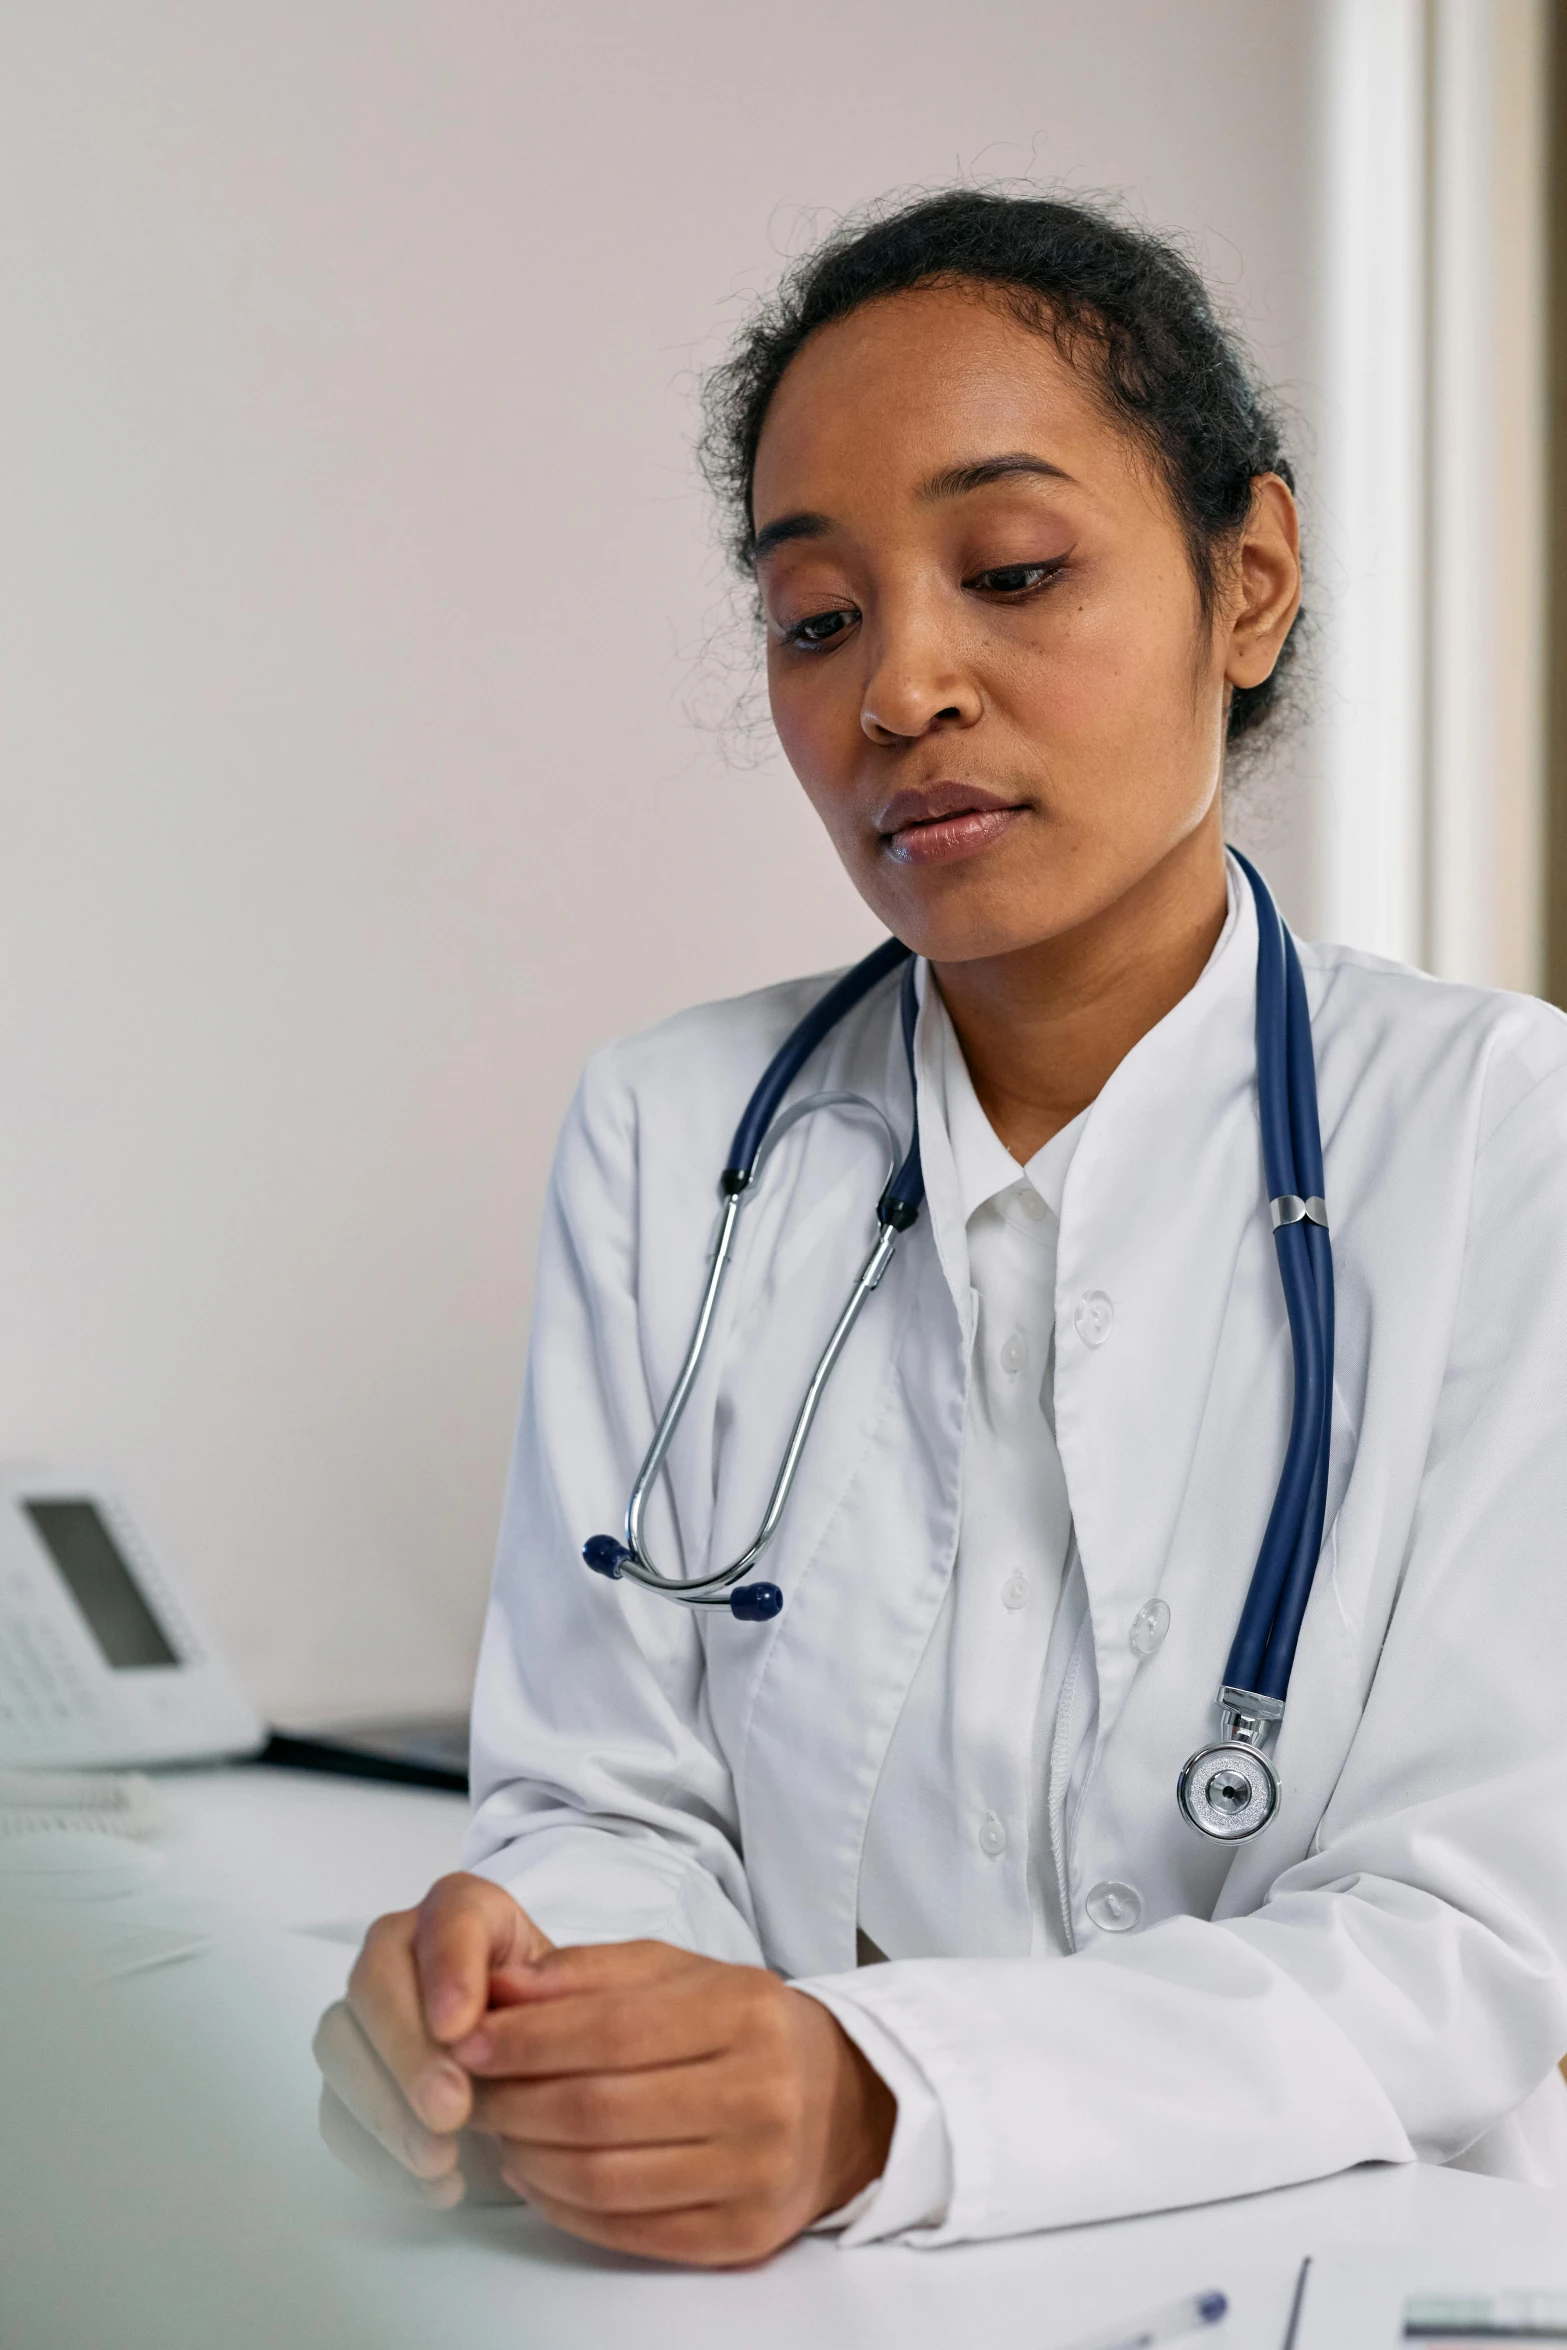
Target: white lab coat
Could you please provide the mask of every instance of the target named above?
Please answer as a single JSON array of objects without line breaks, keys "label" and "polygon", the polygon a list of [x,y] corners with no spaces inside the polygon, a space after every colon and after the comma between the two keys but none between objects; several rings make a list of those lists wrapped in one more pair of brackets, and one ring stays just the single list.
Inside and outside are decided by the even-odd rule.
[{"label": "white lab coat", "polygon": [[[1216,1731],[1215,1696],[1283,1458],[1291,1356],[1264,1195],[1254,1077],[1255,912],[1243,886],[1232,932],[1193,991],[1127,1055],[1090,1111],[1065,1184],[1057,1258],[1055,1420],[1092,1620],[1092,1704],[1075,1708],[1082,1790],[1061,1861],[1075,1954],[1053,1960],[973,1954],[854,1970],[860,1846],[882,1759],[953,1569],[972,1308],[951,1154],[930,1102],[929,1036],[918,1036],[927,1208],[846,1347],[766,1570],[787,1600],[768,1626],[681,1608],[581,1566],[584,1536],[611,1531],[685,1347],[715,1225],[715,1177],[754,1077],[823,983],[812,979],[684,1014],[592,1061],[563,1130],[542,1246],[532,1354],[474,1706],[475,1817],[466,1855],[562,1941],[655,1936],[822,1984],[892,2034],[941,2102],[953,2187],[936,2243],[1131,2213],[1265,2188],[1370,2159],[1453,2161],[1567,2183],[1567,2098],[1553,2066],[1567,2046],[1567,1021],[1535,1001],[1441,983],[1340,948],[1306,948],[1339,1301],[1329,1527],[1277,1749],[1284,1801],[1270,1829],[1239,1849],[1203,1841],[1176,1814],[1177,1771]],[[749,1543],[810,1368],[868,1242],[881,1165],[867,1124],[828,1110],[791,1131],[747,1211],[718,1331],[650,1523],[661,1564],[697,1572]],[[907,1118],[893,982],[874,991],[817,1055],[799,1089],[856,1088]],[[1100,1931],[1085,1904],[1104,1883],[1132,1887],[1142,1906],[1136,1932]],[[1170,1607],[1169,1635],[1146,1661],[1129,1644],[1133,1616],[1156,1595]]]}]

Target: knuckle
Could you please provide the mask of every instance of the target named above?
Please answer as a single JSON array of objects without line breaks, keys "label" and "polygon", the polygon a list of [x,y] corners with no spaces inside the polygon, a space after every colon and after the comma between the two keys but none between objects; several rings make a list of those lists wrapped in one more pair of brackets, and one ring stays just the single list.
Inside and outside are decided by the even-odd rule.
[{"label": "knuckle", "polygon": [[382,1914],[373,1920],[367,1931],[363,1947],[364,1951],[381,1954],[392,1948],[400,1948],[406,1946],[415,1911],[397,1911]]},{"label": "knuckle", "polygon": [[742,2100],[745,2120],[751,2132],[773,2144],[792,2138],[799,2131],[804,2115],[804,2098],[802,2086],[791,2067],[766,2065],[758,2068],[747,2084]]},{"label": "knuckle", "polygon": [[742,1987],[742,2012],[746,2029],[753,2044],[768,2051],[781,2049],[788,2040],[790,2019],[783,1988],[775,1978],[759,1971],[748,1971]]},{"label": "knuckle", "polygon": [[446,1874],[434,1882],[419,1905],[417,1914],[422,1921],[431,1920],[457,1907],[482,1906],[482,1893],[489,1889],[487,1881],[459,1871]]},{"label": "knuckle", "polygon": [[407,1947],[414,1912],[393,1912],[377,1917],[368,1928],[351,1970],[349,1980],[350,2000],[373,1980],[385,1972],[390,1961]]}]

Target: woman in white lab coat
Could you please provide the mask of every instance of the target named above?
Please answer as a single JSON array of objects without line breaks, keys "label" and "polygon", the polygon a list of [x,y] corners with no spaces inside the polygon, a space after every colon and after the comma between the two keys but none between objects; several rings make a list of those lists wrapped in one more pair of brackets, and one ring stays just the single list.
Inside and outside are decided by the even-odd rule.
[{"label": "woman in white lab coat", "polygon": [[[707,451],[762,608],[773,713],[787,755],[866,901],[921,960],[914,1054],[927,1203],[840,1359],[766,1568],[785,1604],[768,1624],[680,1606],[583,1568],[583,1538],[615,1524],[687,1345],[731,1129],[759,1071],[825,983],[810,979],[688,1013],[593,1060],[564,1128],[543,1239],[530,1370],[475,1701],[470,1869],[375,1929],[320,2037],[328,2140],[361,2168],[401,2166],[436,2203],[462,2194],[466,2144],[493,2143],[510,2187],[597,2243],[702,2264],[756,2259],[812,2223],[936,2244],[1249,2192],[1378,2158],[1567,2178],[1567,1457],[1567,1024],[1538,1003],[1431,980],[1343,948],[1304,948],[1339,1305],[1327,1529],[1277,1745],[1280,1811],[1251,1842],[1206,1842],[1176,1810],[1180,1764],[1218,1733],[1214,1702],[1281,1468],[1293,1369],[1258,1142],[1254,898],[1222,842],[1225,753],[1267,722],[1300,603],[1295,507],[1274,421],[1186,265],[1151,237],[1078,208],[961,193],[925,201],[842,238],[800,267],[715,384]],[[828,1109],[790,1129],[747,1208],[719,1329],[654,1502],[654,1551],[694,1575],[747,1547],[804,1385],[873,1229],[881,1146],[864,1120]],[[910,1087],[891,977],[832,1032],[796,1091],[855,1090],[906,1125]]]}]

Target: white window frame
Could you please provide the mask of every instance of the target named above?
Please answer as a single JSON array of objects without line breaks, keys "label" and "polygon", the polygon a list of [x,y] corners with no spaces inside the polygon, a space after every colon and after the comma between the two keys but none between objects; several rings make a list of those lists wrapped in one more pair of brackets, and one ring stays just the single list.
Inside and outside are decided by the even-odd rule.
[{"label": "white window frame", "polygon": [[1319,526],[1325,681],[1319,866],[1323,933],[1462,979],[1532,990],[1542,983],[1544,919],[1544,630],[1546,563],[1546,140],[1548,0],[1332,0],[1329,47],[1326,373]]}]

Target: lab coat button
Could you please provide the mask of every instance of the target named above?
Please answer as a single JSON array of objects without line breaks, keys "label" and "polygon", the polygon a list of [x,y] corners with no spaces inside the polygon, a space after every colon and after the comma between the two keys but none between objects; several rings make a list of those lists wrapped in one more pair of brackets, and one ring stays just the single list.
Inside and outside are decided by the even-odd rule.
[{"label": "lab coat button", "polygon": [[999,1350],[1002,1367],[1010,1374],[1015,1374],[1022,1369],[1027,1359],[1027,1342],[1020,1333],[1014,1332],[1008,1336]]},{"label": "lab coat button", "polygon": [[1086,1344],[1096,1347],[1102,1344],[1110,1333],[1114,1318],[1114,1307],[1108,1295],[1098,1290],[1087,1293],[1078,1300],[1073,1320],[1078,1334]]},{"label": "lab coat button", "polygon": [[1135,1654],[1142,1658],[1152,1655],[1162,1644],[1169,1628],[1171,1611],[1163,1600],[1156,1598],[1145,1602],[1133,1619],[1130,1631],[1130,1644]]},{"label": "lab coat button", "polygon": [[1021,1188],[1018,1195],[1020,1210],[1031,1221],[1042,1221],[1048,1212],[1047,1202],[1026,1182]]},{"label": "lab coat button", "polygon": [[1005,1850],[1008,1842],[1005,1826],[999,1817],[992,1812],[985,1815],[978,1832],[978,1841],[981,1851],[989,1857],[999,1857]]},{"label": "lab coat button", "polygon": [[1029,1595],[1029,1581],[1023,1573],[1018,1571],[1011,1574],[1003,1584],[1000,1595],[1004,1606],[1010,1610],[1018,1610],[1026,1605]]},{"label": "lab coat button", "polygon": [[1134,1888],[1119,1882],[1107,1881],[1096,1884],[1086,1896],[1085,1907],[1088,1918],[1094,1926],[1108,1933],[1120,1933],[1132,1930],[1139,1924],[1142,1913],[1141,1898]]}]

